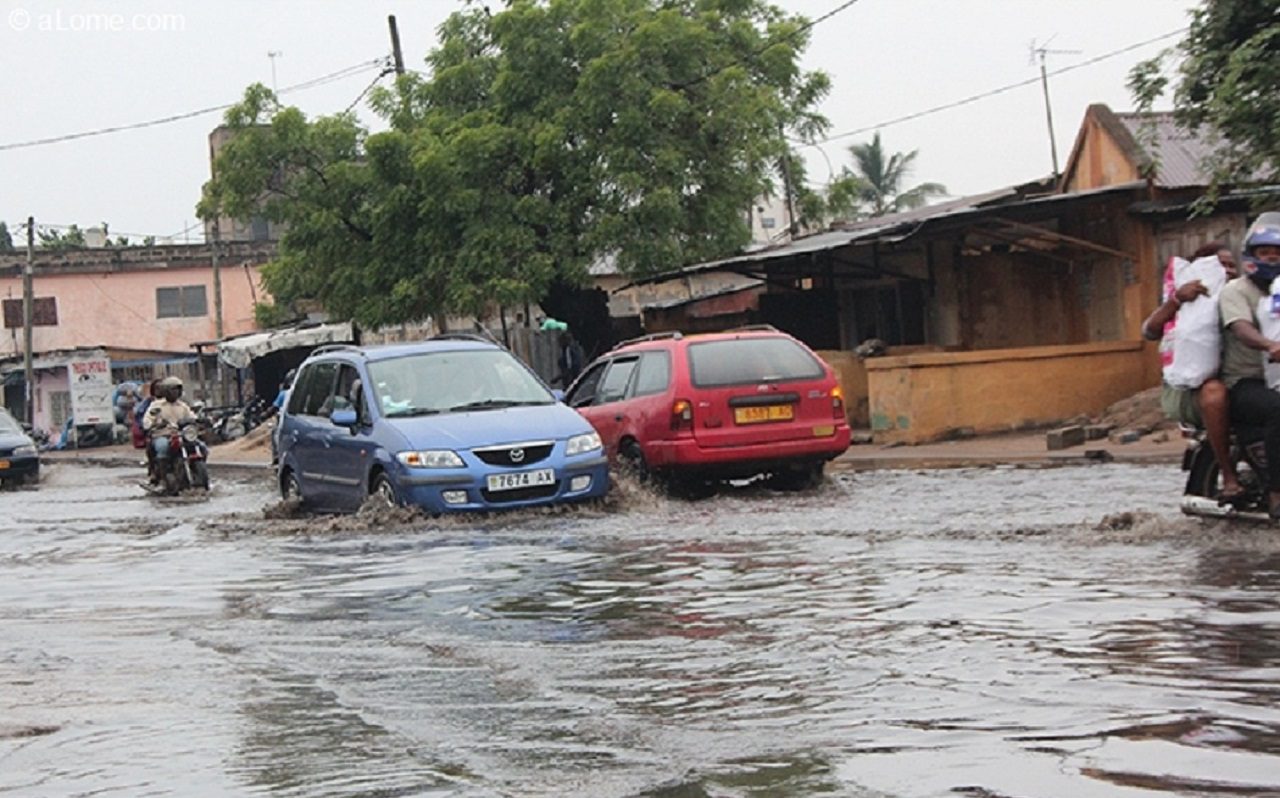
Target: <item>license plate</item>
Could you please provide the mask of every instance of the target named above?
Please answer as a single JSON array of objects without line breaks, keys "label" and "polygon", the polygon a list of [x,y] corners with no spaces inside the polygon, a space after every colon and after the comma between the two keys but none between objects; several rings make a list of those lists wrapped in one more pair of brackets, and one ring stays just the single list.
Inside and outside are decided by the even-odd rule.
[{"label": "license plate", "polygon": [[0,459],[0,470],[8,469],[10,466],[10,461],[6,459]]},{"label": "license plate", "polygon": [[735,424],[749,424],[793,420],[794,412],[792,405],[766,405],[735,408],[734,412]]},{"label": "license plate", "polygon": [[492,474],[487,477],[487,489],[491,492],[498,492],[554,484],[555,476],[553,469],[541,469],[537,470],[509,473]]}]

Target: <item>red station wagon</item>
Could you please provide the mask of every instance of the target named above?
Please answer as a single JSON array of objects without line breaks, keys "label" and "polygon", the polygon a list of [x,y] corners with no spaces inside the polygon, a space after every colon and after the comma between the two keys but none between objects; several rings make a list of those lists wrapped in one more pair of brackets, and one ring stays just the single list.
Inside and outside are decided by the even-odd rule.
[{"label": "red station wagon", "polygon": [[820,483],[825,463],[844,452],[851,443],[842,394],[832,369],[797,339],[770,327],[752,327],[740,331],[684,336],[677,332],[652,335],[622,343],[592,363],[571,386],[564,400],[588,419],[600,435],[611,460],[628,462],[640,472],[694,483],[767,475],[776,487],[799,489]]}]

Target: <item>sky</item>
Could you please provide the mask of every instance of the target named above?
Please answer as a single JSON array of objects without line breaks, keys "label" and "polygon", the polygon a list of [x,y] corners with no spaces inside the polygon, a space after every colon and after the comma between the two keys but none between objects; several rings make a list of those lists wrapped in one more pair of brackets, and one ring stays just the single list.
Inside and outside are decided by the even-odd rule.
[{"label": "sky", "polygon": [[[396,15],[407,68],[423,69],[423,58],[437,44],[436,29],[462,0],[222,0],[218,3],[4,0],[0,4],[0,67],[7,76],[0,119],[0,218],[14,231],[32,215],[39,225],[110,225],[110,233],[199,241],[194,208],[209,172],[207,134],[220,122],[221,112],[200,113],[178,121],[28,147],[28,142],[144,123],[230,104],[254,81],[278,87],[284,101],[312,116],[340,112],[351,106],[378,74],[377,67],[358,68],[390,52],[387,15]],[[1087,106],[1100,102],[1119,112],[1133,107],[1125,82],[1131,65],[1178,41],[1196,3],[1189,0],[859,0],[815,25],[801,64],[828,73],[833,88],[819,109],[831,121],[830,142],[804,149],[810,183],[818,188],[850,161],[848,145],[869,141],[877,128],[888,152],[919,151],[912,181],[941,183],[956,197],[1045,177],[1053,171],[1044,98],[1032,47],[1046,47],[1050,95],[1059,164],[1065,164]],[[844,5],[848,0],[774,0],[783,9],[815,20]],[[1025,82],[1029,84],[903,122],[901,118]],[[362,119],[376,129],[378,121],[365,105],[356,104]],[[1110,54],[1167,34],[1178,34],[1114,55]],[[285,89],[329,76],[333,79],[307,88]]]}]

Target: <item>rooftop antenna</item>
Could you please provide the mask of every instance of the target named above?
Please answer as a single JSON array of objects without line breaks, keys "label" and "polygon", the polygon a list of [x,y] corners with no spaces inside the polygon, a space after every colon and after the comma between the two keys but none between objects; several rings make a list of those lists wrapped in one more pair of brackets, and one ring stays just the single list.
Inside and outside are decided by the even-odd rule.
[{"label": "rooftop antenna", "polygon": [[283,56],[283,51],[268,51],[267,55],[271,62],[272,82],[272,88],[273,94],[277,94],[276,58]]},{"label": "rooftop antenna", "polygon": [[1048,45],[1053,41],[1057,34],[1055,34],[1038,47],[1034,39],[1029,43],[1030,63],[1034,65],[1038,57],[1039,62],[1042,86],[1045,104],[1053,169],[1053,176],[1056,181],[1060,175],[1049,92],[1047,79],[1046,58],[1047,54],[1081,54],[1080,50],[1049,49]]}]

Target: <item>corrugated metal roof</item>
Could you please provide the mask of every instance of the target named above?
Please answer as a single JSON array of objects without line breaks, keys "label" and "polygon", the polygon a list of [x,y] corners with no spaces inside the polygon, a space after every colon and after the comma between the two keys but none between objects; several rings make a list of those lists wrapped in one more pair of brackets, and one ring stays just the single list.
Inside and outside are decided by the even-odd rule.
[{"label": "corrugated metal roof", "polygon": [[1134,113],[1119,113],[1115,114],[1137,142],[1144,142],[1144,125],[1153,123],[1155,136],[1154,147],[1158,165],[1156,185],[1163,188],[1178,188],[1208,185],[1211,176],[1204,166],[1205,159],[1213,153],[1213,148],[1205,138],[1185,130],[1177,125],[1171,112],[1157,112],[1148,114]]}]

